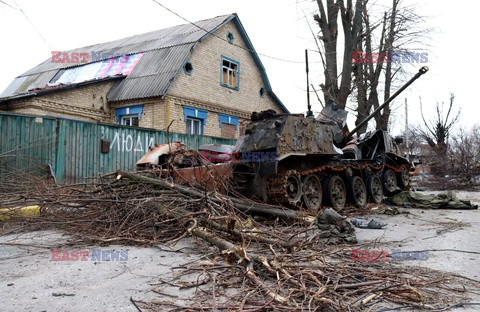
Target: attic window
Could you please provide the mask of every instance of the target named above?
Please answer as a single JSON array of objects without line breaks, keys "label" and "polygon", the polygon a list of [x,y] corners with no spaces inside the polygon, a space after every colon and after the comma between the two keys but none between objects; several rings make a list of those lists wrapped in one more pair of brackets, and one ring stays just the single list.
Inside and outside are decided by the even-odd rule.
[{"label": "attic window", "polygon": [[232,59],[222,56],[221,71],[221,80],[220,84],[225,87],[230,88],[235,90],[239,90],[240,63]]},{"label": "attic window", "polygon": [[232,32],[228,32],[226,37],[227,37],[228,42],[232,44],[233,44],[235,38]]},{"label": "attic window", "polygon": [[187,75],[192,75],[193,70],[193,66],[191,62],[187,62],[184,66],[184,70]]},{"label": "attic window", "polygon": [[261,87],[259,91],[259,94],[262,99],[263,97],[264,99],[265,95],[266,92],[264,87]]}]

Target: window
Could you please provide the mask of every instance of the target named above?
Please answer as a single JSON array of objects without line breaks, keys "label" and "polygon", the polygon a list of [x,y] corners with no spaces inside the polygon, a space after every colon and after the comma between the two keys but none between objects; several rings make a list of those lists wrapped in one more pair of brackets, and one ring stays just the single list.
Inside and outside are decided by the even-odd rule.
[{"label": "window", "polygon": [[191,62],[186,62],[188,63],[185,63],[184,67],[184,71],[187,75],[191,76],[193,71],[193,66]]},{"label": "window", "polygon": [[184,106],[184,119],[186,123],[186,133],[189,134],[203,135],[204,133],[203,129],[206,122],[207,117],[208,113],[207,111],[192,107]]},{"label": "window", "polygon": [[265,92],[266,94],[265,89],[264,87],[261,87],[259,91],[259,94],[261,98],[264,98],[265,96]]},{"label": "window", "polygon": [[239,117],[223,114],[219,114],[219,125],[221,129],[221,137],[224,138],[231,139],[235,138],[237,131],[239,121]]},{"label": "window", "polygon": [[141,116],[143,111],[143,105],[135,105],[137,106],[132,106],[120,108],[116,108],[115,111],[115,115],[117,123],[122,125],[139,127],[139,121],[141,120]]},{"label": "window", "polygon": [[189,134],[202,135],[203,133],[202,119],[191,118],[187,118],[186,123],[186,133]]},{"label": "window", "polygon": [[121,117],[121,121],[120,123],[121,125],[132,126],[138,127],[139,125],[139,120],[138,115],[134,114],[135,115],[122,115]]},{"label": "window", "polygon": [[221,85],[232,89],[239,90],[239,78],[240,72],[239,67],[239,63],[231,59],[224,57],[222,57],[221,80]]},{"label": "window", "polygon": [[232,44],[233,44],[235,38],[232,32],[228,32],[226,38],[227,36],[227,41]]},{"label": "window", "polygon": [[234,126],[236,131],[236,128],[237,130],[239,120],[238,117],[229,115],[221,114],[219,114],[219,124],[221,129],[224,123],[225,124],[229,124]]},{"label": "window", "polygon": [[224,124],[222,128],[221,129],[221,137],[227,139],[235,139],[236,134],[237,132],[235,126],[231,124]]}]

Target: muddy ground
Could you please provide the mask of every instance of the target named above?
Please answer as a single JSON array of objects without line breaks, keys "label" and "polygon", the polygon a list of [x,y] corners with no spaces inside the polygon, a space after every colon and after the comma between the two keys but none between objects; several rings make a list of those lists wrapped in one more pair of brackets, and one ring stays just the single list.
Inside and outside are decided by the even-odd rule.
[{"label": "muddy ground", "polygon": [[[178,285],[169,285],[169,281],[179,275],[183,266],[201,263],[216,250],[204,243],[190,238],[183,239],[174,246],[139,247],[119,246],[100,247],[96,246],[78,246],[79,251],[87,250],[91,252],[99,247],[104,251],[128,251],[127,259],[123,258],[118,261],[104,261],[90,257],[85,261],[52,261],[51,246],[72,252],[75,248],[62,246],[70,239],[52,230],[0,236],[0,311],[138,311],[130,299],[148,302],[159,299],[192,306],[196,303],[187,300],[195,293],[195,288],[179,289]],[[453,273],[480,282],[480,210],[435,210],[399,208],[400,214],[394,215],[376,214],[363,216],[367,219],[376,218],[389,224],[382,230],[357,229],[356,233],[359,244],[351,247],[369,251],[378,250],[391,251],[396,248],[405,251],[428,250],[428,261],[402,261],[401,264],[407,266],[421,266]],[[480,204],[480,192],[458,192],[459,197]],[[467,289],[469,302],[480,303],[480,289]],[[193,282],[200,278],[202,273],[183,276],[179,279],[184,283]],[[461,308],[454,308],[455,311],[480,311],[480,305],[471,305]]]}]

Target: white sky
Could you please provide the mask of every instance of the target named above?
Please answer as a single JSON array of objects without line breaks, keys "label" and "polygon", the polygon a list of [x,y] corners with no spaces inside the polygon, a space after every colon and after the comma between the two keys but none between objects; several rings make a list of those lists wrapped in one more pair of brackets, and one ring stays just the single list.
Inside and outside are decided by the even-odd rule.
[{"label": "white sky", "polygon": [[[51,50],[63,51],[186,23],[181,19],[167,11],[151,0],[128,1],[124,0],[41,1],[37,0],[0,0],[0,91],[4,90],[13,79],[51,56]],[[304,112],[306,108],[304,49],[317,50],[306,21],[305,14],[315,33],[319,30],[312,18],[317,3],[309,0],[205,0],[157,0],[190,21],[205,19],[234,12],[238,14],[257,52],[273,57],[296,62],[288,62],[260,56],[269,77],[273,90],[292,113]],[[421,122],[418,98],[421,94],[426,117],[433,115],[436,101],[448,101],[450,92],[456,93],[455,108],[461,108],[461,127],[468,128],[477,122],[478,84],[476,64],[469,64],[476,52],[480,50],[480,42],[472,31],[472,23],[478,19],[478,3],[473,1],[459,0],[454,2],[427,0],[418,4],[418,14],[430,17],[425,24],[426,28],[435,28],[436,32],[432,33],[427,64],[416,64],[410,68],[412,76],[423,65],[429,66],[430,70],[394,101],[393,134],[400,132],[404,122],[404,98],[408,98],[410,124]],[[317,87],[322,81],[322,68],[314,52],[310,52],[310,81]],[[314,93],[310,95],[314,111],[321,110]],[[32,22],[34,27],[29,22],[17,8],[21,8]],[[389,5],[390,0],[378,0]],[[45,38],[46,43],[39,34]]]}]

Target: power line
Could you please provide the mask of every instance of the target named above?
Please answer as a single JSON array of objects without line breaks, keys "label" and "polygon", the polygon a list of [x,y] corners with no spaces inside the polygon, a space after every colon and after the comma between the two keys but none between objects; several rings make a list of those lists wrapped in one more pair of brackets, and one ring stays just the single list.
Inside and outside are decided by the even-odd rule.
[{"label": "power line", "polygon": [[241,46],[234,43],[230,43],[227,39],[223,38],[208,30],[183,17],[177,13],[170,9],[165,6],[156,0],[151,0],[166,10],[180,18],[190,24],[219,39],[234,45],[235,46],[242,49],[261,56],[272,59],[276,60],[290,63],[303,64],[306,62],[302,61],[297,61],[280,58],[260,53],[259,53],[254,50],[249,49]]},{"label": "power line", "polygon": [[13,9],[17,10],[17,8],[15,8],[9,4],[1,0],[0,0],[0,4],[1,3]]},{"label": "power line", "polygon": [[[38,34],[42,39],[48,46],[51,49],[49,50],[53,50],[51,46],[46,39],[38,29],[29,18],[24,11],[23,11],[15,0],[12,0],[18,8],[13,8],[21,12],[31,25],[36,31]],[[3,1],[0,2],[4,3]]]}]

